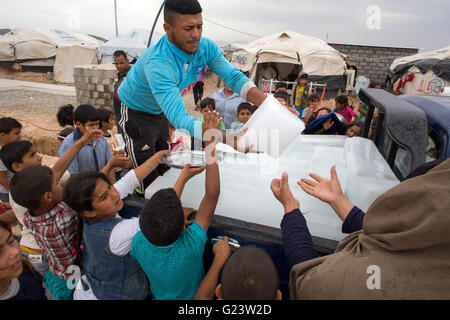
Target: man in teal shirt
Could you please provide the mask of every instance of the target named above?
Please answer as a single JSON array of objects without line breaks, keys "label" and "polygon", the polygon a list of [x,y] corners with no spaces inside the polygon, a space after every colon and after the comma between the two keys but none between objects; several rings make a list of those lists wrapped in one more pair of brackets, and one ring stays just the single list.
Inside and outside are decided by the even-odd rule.
[{"label": "man in teal shirt", "polygon": [[[201,7],[197,0],[167,0],[164,9],[164,29],[167,33],[155,45],[146,50],[129,72],[126,78],[118,90],[118,97],[121,102],[121,120],[119,125],[123,129],[128,151],[134,167],[138,166],[155,153],[168,148],[167,140],[168,134],[168,120],[176,128],[184,131],[198,139],[202,138],[202,125],[200,121],[188,115],[181,94],[190,90],[198,80],[205,64],[231,88],[246,100],[259,107],[266,97],[251,81],[225,59],[219,47],[209,39],[201,37],[203,24]],[[156,169],[144,182],[141,187],[142,191],[159,175]],[[159,174],[163,173],[160,167]],[[224,132],[223,137],[227,137]]]}]

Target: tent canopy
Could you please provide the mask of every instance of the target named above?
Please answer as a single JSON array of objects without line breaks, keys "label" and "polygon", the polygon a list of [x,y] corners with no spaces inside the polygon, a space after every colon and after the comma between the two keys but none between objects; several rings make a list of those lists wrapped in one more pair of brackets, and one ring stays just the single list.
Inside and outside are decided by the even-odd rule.
[{"label": "tent canopy", "polygon": [[[131,61],[134,58],[138,58],[147,48],[147,44],[149,39],[150,31],[142,29],[134,29],[126,34],[125,34],[109,40],[97,49],[97,56],[99,60],[103,64],[108,64],[113,63],[113,53],[118,50],[123,50]],[[160,40],[163,34],[154,31],[151,44],[153,44]]]},{"label": "tent canopy", "polygon": [[21,28],[15,29],[0,37],[0,61],[12,61],[38,59],[45,59],[55,57],[57,53],[57,48],[61,47],[74,45],[79,46],[97,46],[102,44],[102,42],[90,36],[84,34],[64,31],[54,29],[50,30],[33,27]]},{"label": "tent canopy", "polygon": [[390,67],[389,72],[391,76],[396,74],[399,75],[405,72],[412,67],[416,67],[424,74],[431,70],[438,76],[446,80],[446,81],[450,81],[450,46],[448,46],[437,50],[425,52],[410,56],[404,57],[399,58],[394,61]]},{"label": "tent canopy", "polygon": [[392,83],[394,91],[398,91],[405,94],[415,94],[438,95],[442,95],[450,83],[450,46],[448,46],[437,50],[426,52],[410,56],[398,58],[392,64],[389,69],[387,81]]},{"label": "tent canopy", "polygon": [[311,36],[305,35],[290,31],[277,33],[254,41],[235,51],[232,58],[232,64],[244,72],[248,71],[251,73],[257,63],[270,62],[286,63],[299,65],[303,65],[303,70],[311,75],[321,76],[344,75],[346,68],[345,56],[330,46],[322,40]]},{"label": "tent canopy", "polygon": [[18,28],[0,37],[0,61],[12,62],[17,61],[27,65],[38,66],[53,66],[54,78],[57,82],[70,83],[74,83],[73,74],[73,68],[75,65],[97,63],[96,54],[97,47],[103,43],[91,36],[85,34],[69,32],[54,29],[50,30],[39,28]]}]

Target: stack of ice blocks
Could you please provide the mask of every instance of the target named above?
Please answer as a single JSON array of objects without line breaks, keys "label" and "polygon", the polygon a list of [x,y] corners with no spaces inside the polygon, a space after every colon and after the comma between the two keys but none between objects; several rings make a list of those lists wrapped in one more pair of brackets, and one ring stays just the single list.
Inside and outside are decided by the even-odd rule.
[{"label": "stack of ice blocks", "polygon": [[[218,149],[227,152],[220,164],[221,193],[215,214],[271,227],[279,228],[284,213],[283,208],[273,195],[270,189],[272,179],[281,177],[283,171],[288,173],[290,186],[293,193],[300,201],[300,210],[305,216],[310,231],[313,236],[339,241],[345,236],[341,231],[342,222],[327,204],[305,193],[296,183],[302,178],[309,178],[309,173],[314,173],[329,179],[331,166],[336,165],[338,177],[346,197],[354,204],[365,212],[375,199],[399,183],[392,171],[371,140],[359,138],[348,138],[341,136],[302,136],[298,137],[283,153],[278,159],[272,158],[265,154],[240,154],[234,156],[235,151],[226,145],[218,145]],[[205,172],[193,178],[186,185],[181,200],[184,207],[198,208],[205,192]],[[181,170],[172,168],[163,176],[158,177],[146,190],[145,195],[147,199],[160,189],[173,187]]]}]

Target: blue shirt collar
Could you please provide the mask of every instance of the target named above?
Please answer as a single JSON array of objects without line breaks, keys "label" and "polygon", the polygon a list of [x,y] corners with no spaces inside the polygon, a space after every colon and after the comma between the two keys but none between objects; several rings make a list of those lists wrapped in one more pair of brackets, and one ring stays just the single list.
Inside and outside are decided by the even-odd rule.
[{"label": "blue shirt collar", "polygon": [[181,58],[183,62],[188,63],[191,59],[193,55],[185,52],[169,41],[167,34],[165,34],[165,41],[166,41],[169,48],[172,52],[180,58]]}]

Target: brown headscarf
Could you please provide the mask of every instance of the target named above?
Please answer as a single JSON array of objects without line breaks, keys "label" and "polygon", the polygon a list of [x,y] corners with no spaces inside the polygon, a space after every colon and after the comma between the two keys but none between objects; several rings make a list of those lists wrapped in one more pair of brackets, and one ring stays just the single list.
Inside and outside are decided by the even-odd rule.
[{"label": "brown headscarf", "polygon": [[[440,165],[431,170],[426,174],[403,182],[378,198],[368,210],[363,223],[363,230],[349,235],[340,242],[334,254],[301,263],[293,267],[290,274],[290,299],[450,299],[450,158]],[[377,290],[377,278],[380,286]]]}]

